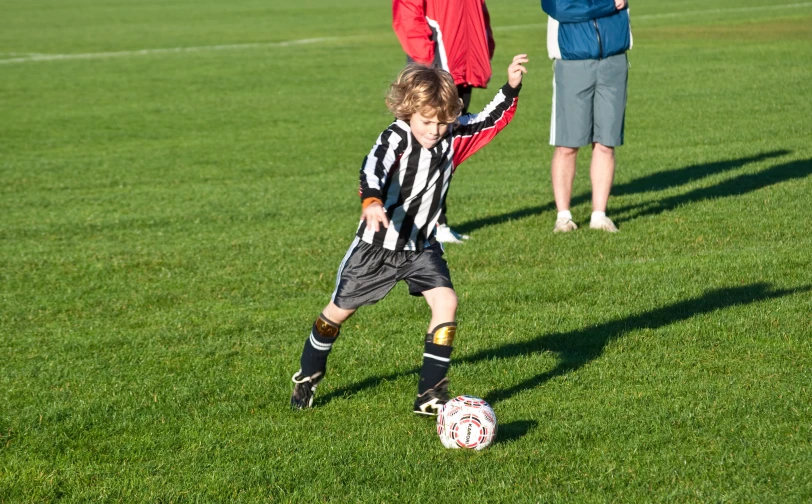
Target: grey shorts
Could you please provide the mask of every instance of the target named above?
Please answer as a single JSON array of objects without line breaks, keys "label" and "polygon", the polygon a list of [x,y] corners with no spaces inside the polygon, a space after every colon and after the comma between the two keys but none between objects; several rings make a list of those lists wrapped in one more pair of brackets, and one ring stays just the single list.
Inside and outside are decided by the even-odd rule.
[{"label": "grey shorts", "polygon": [[625,111],[627,95],[628,65],[626,53],[599,60],[555,60],[550,141],[551,145],[577,148],[595,142],[611,147],[623,145]]},{"label": "grey shorts", "polygon": [[417,296],[428,290],[439,287],[453,288],[447,263],[443,257],[443,249],[439,243],[419,251],[393,251],[368,244],[356,238],[347,252],[338,270],[335,290],[331,300],[340,308],[349,310],[378,302],[388,294],[398,281],[403,280],[408,284],[410,295]]}]

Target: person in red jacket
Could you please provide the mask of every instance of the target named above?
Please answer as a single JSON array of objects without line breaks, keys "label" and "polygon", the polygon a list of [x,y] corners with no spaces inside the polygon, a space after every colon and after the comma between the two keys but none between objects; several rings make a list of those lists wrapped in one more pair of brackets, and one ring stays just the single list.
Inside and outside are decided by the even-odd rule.
[{"label": "person in red jacket", "polygon": [[[453,78],[463,105],[462,114],[467,114],[473,88],[486,88],[492,74],[491,63],[495,47],[488,10],[484,0],[393,0],[392,5],[394,30],[409,61],[447,70]],[[436,240],[446,243],[460,243],[470,237],[455,232],[447,226],[446,209],[444,205],[438,224]]]}]

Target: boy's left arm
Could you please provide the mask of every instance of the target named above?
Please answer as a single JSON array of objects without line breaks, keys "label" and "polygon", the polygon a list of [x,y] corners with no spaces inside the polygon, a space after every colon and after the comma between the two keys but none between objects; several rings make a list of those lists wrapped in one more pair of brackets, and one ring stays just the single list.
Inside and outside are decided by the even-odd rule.
[{"label": "boy's left arm", "polygon": [[526,55],[522,54],[514,57],[513,61],[508,69],[508,82],[497,93],[496,97],[478,114],[469,114],[461,117],[459,123],[453,130],[454,165],[457,166],[493,139],[512,119],[515,114],[521,85],[522,76],[527,70],[522,65],[528,61]]}]

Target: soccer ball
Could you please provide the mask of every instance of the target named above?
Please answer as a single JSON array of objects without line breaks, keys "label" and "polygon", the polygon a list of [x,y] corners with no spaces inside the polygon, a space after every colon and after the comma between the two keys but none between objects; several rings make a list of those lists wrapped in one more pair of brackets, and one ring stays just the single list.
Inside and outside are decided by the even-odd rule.
[{"label": "soccer ball", "polygon": [[461,395],[447,402],[441,409],[437,418],[437,432],[443,445],[447,448],[464,448],[478,450],[482,450],[491,444],[497,434],[497,422],[495,413],[488,403],[482,399],[465,395]]}]

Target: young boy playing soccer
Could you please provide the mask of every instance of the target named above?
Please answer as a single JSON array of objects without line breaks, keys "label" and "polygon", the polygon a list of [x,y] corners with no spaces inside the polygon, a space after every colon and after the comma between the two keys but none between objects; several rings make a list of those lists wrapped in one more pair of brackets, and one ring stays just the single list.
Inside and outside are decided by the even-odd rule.
[{"label": "young boy playing soccer", "polygon": [[378,302],[401,280],[407,282],[411,296],[423,295],[431,310],[431,314],[414,413],[434,416],[449,398],[447,373],[456,329],[457,300],[441,245],[435,238],[435,228],[454,172],[458,165],[494,138],[511,120],[515,112],[527,57],[522,54],[514,57],[508,69],[508,81],[482,113],[459,116],[462,106],[453,78],[445,70],[415,65],[405,67],[390,87],[386,97],[387,106],[396,119],[380,136],[362,164],[360,175],[361,221],[356,236],[339,267],[336,286],[331,299],[314,323],[301,355],[301,368],[291,377],[294,383],[291,406],[298,409],[312,407],[316,387],[325,375],[327,358],[344,322],[360,307]]}]

